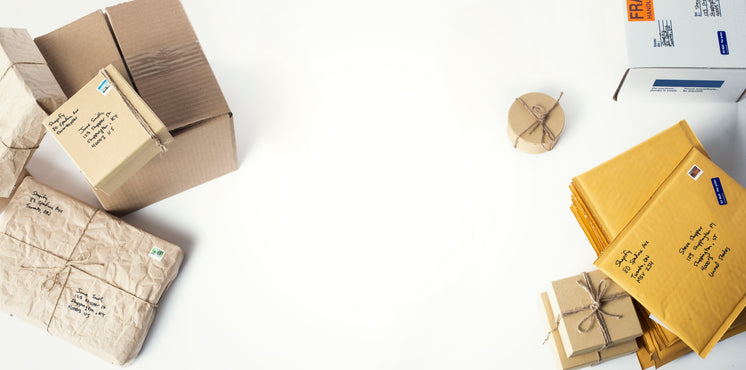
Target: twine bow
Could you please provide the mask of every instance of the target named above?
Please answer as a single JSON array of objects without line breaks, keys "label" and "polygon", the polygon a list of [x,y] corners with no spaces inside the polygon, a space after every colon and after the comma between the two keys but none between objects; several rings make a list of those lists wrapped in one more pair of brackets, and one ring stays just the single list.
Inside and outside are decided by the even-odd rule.
[{"label": "twine bow", "polygon": [[62,273],[69,267],[91,266],[92,265],[104,266],[104,263],[92,262],[87,261],[90,257],[90,253],[84,257],[78,260],[69,260],[58,266],[21,266],[21,270],[58,270],[42,284],[49,292],[57,285],[64,287],[65,283],[60,281]]},{"label": "twine bow", "polygon": [[610,295],[605,295],[608,288],[608,279],[603,279],[599,282],[597,290],[594,288],[590,279],[590,275],[586,272],[582,272],[583,280],[575,281],[579,286],[588,293],[591,300],[590,304],[565,311],[558,315],[553,329],[548,332],[543,344],[547,341],[552,332],[556,331],[561,319],[568,316],[588,310],[591,312],[578,323],[576,330],[582,334],[589,332],[594,326],[597,321],[604,340],[604,345],[596,351],[598,358],[594,365],[600,363],[602,358],[600,352],[608,348],[614,344],[611,338],[608,328],[606,324],[605,317],[616,319],[620,319],[624,316],[620,314],[610,314],[602,309],[603,304],[612,301],[620,299],[628,296],[627,292],[621,292]]},{"label": "twine bow", "polygon": [[[564,95],[562,91],[559,96],[548,110],[539,105],[535,105],[529,106],[521,97],[515,99],[520,102],[521,102],[525,109],[535,119],[534,122],[525,129],[519,134],[517,136],[514,142],[514,148],[517,147],[518,141],[523,135],[527,133],[530,135],[538,128],[542,128],[541,146],[547,151],[552,150],[559,138],[547,127],[546,122],[548,115],[558,106],[560,98]],[[546,139],[548,139],[548,147],[547,144]]]}]

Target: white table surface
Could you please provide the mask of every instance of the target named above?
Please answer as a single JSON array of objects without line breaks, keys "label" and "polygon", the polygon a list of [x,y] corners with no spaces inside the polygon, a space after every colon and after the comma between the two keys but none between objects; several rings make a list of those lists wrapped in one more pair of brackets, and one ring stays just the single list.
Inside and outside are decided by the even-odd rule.
[{"label": "white table surface", "polygon": [[[682,119],[687,119],[714,160],[740,182],[746,185],[746,104],[654,104],[613,102],[611,97],[625,68],[623,1],[615,1],[339,0],[208,1],[184,0],[184,5],[234,113],[240,170],[126,216],[124,220],[182,246],[186,256],[181,272],[164,298],[143,350],[131,369],[554,369],[551,348],[545,344],[537,296],[553,281],[592,268],[594,253],[570,211],[569,180]],[[0,362],[3,369],[98,369],[114,367],[22,321],[0,314]],[[562,92],[567,125],[554,152],[529,156],[513,149],[505,133],[508,107],[518,95],[536,90],[555,96]],[[33,36],[42,35],[115,1],[35,1],[3,3],[0,26],[28,28]],[[95,205],[99,204],[70,159],[48,135],[28,167],[37,178]],[[719,343],[705,361],[690,353],[669,365],[668,369],[729,369],[746,367],[746,334]],[[635,369],[638,365],[633,355],[601,365],[597,369]]]}]

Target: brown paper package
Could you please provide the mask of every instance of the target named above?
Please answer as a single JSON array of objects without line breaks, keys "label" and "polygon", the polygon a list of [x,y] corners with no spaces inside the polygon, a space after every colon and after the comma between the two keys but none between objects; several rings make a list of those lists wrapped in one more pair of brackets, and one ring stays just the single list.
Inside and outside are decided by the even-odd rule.
[{"label": "brown paper package", "polygon": [[44,137],[45,131],[41,123],[47,116],[64,102],[66,98],[28,32],[23,29],[0,28],[0,198],[9,197],[35,149]]},{"label": "brown paper package", "polygon": [[110,195],[96,190],[96,195],[104,208],[116,214],[128,213],[193,187],[237,169],[236,145],[232,115],[218,84],[183,8],[178,0],[136,0],[107,8],[105,12],[97,11],[35,40],[51,69],[65,92],[76,91],[86,83],[97,70],[109,64],[116,66],[124,76],[130,75],[135,89],[169,129],[174,139],[167,153],[155,158]]},{"label": "brown paper package", "polygon": [[179,247],[143,231],[35,180],[30,176],[22,182],[0,221],[0,308],[19,318],[43,328],[53,335],[62,338],[115,364],[124,365],[132,361],[138,354],[154,317],[156,307],[161,296],[177,275],[183,256]]}]

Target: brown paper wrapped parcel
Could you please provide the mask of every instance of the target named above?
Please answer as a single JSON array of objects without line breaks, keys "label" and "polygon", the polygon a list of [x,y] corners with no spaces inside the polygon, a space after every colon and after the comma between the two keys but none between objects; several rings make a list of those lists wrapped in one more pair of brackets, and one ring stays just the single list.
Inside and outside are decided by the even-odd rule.
[{"label": "brown paper wrapped parcel", "polygon": [[157,304],[163,293],[176,276],[183,258],[182,250],[177,246],[127,224],[121,220],[27,177],[21,184],[0,221],[0,309],[47,330],[50,334],[62,338],[115,364],[123,365],[132,361],[138,354],[154,317]]},{"label": "brown paper wrapped parcel", "polygon": [[64,102],[66,98],[28,32],[23,29],[0,28],[0,198],[6,198],[10,196],[29,159],[43,138],[45,131],[41,123],[47,116]]}]

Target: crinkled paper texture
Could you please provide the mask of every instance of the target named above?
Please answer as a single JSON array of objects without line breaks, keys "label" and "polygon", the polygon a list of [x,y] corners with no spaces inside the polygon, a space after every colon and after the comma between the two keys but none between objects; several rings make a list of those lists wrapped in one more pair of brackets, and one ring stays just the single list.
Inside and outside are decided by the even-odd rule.
[{"label": "crinkled paper texture", "polygon": [[[138,354],[155,314],[155,306],[163,293],[176,276],[183,257],[179,247],[136,228],[112,216],[27,177],[20,185],[0,222],[0,308],[109,361],[121,365],[131,362]],[[150,255],[155,247],[163,252],[160,260]]]}]

